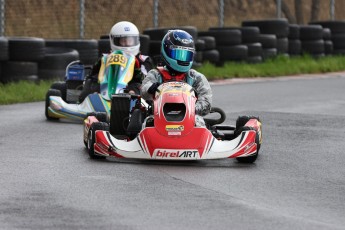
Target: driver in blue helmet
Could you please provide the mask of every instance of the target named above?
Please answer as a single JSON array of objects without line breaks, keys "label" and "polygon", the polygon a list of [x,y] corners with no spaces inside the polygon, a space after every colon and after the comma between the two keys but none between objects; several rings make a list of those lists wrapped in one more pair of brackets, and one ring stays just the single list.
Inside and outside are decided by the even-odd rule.
[{"label": "driver in blue helmet", "polygon": [[195,107],[196,111],[196,126],[199,127],[206,126],[202,116],[206,115],[210,112],[212,100],[212,91],[209,83],[205,76],[193,69],[191,69],[195,52],[195,47],[193,37],[185,31],[181,30],[170,30],[163,38],[161,46],[161,55],[164,62],[164,66],[153,69],[150,70],[142,82],[141,91],[142,97],[147,100],[153,100],[153,97],[159,85],[164,82],[173,81],[182,81],[187,83],[192,86],[196,93],[197,97],[197,101]]}]

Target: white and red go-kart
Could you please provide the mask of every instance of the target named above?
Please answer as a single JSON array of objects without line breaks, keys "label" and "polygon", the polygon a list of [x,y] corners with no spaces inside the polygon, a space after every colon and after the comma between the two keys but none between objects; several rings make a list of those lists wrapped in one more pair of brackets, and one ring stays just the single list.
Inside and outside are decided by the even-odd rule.
[{"label": "white and red go-kart", "polygon": [[[143,108],[139,106],[135,113],[128,114],[128,105],[123,108],[118,107],[123,103],[115,102],[116,106],[112,106],[110,122],[104,121],[99,121],[96,114],[92,114],[85,119],[84,124],[84,142],[89,152],[90,158],[104,158],[110,156],[118,158],[150,159],[155,160],[197,160],[231,158],[236,158],[239,162],[252,163],[256,160],[260,147],[262,139],[261,123],[258,117],[250,116],[239,116],[236,122],[236,127],[230,126],[218,125],[225,120],[225,115],[223,111],[217,108],[213,108],[210,113],[217,112],[221,115],[221,119],[205,119],[207,127],[195,127],[195,103],[197,98],[191,86],[185,83],[179,82],[169,82],[161,85],[159,87],[154,100],[151,116],[147,116]],[[126,95],[114,95],[113,100],[129,101],[132,96]],[[128,133],[133,134],[133,127],[137,127],[137,133],[129,139]],[[139,123],[133,126],[135,122]],[[121,115],[124,111],[125,115]]]}]

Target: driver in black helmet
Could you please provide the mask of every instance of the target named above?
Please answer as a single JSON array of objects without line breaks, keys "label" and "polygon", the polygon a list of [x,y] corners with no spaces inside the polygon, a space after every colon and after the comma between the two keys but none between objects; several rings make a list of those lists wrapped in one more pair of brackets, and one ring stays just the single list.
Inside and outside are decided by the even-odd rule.
[{"label": "driver in black helmet", "polygon": [[169,81],[184,81],[193,87],[197,95],[196,110],[196,127],[206,126],[202,116],[206,115],[210,112],[212,100],[212,91],[208,81],[204,75],[191,68],[193,63],[193,59],[195,52],[194,40],[190,34],[182,30],[171,30],[163,37],[161,48],[161,55],[165,65],[156,69],[151,69],[142,82],[141,93],[142,97],[147,100],[153,100],[153,96],[157,90],[158,87],[161,83]]}]

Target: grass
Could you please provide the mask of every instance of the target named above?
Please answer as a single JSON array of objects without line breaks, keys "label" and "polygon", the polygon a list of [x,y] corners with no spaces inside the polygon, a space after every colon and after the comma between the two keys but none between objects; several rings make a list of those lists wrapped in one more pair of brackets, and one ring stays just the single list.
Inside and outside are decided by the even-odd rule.
[{"label": "grass", "polygon": [[205,75],[210,80],[232,78],[242,78],[265,77],[284,76],[300,74],[315,73],[320,73],[335,72],[345,70],[345,56],[329,56],[316,59],[307,55],[294,57],[277,56],[277,58],[265,61],[265,62],[256,64],[240,63],[229,62],[221,67],[217,67],[211,64],[207,63],[196,69]]},{"label": "grass", "polygon": [[21,81],[19,82],[14,82],[6,84],[1,84],[0,82],[0,105],[19,103],[28,102],[42,101],[45,100],[45,95],[49,88],[52,83],[52,81],[41,81],[37,83],[29,81]]},{"label": "grass", "polygon": [[[256,64],[239,63],[227,62],[223,67],[218,67],[209,63],[205,63],[200,67],[196,69],[205,75],[210,80],[233,78],[244,78],[265,77],[284,76],[311,73],[322,73],[342,71],[345,70],[345,56],[329,56],[316,59],[306,55],[302,56],[292,57],[279,56],[279,57]],[[0,83],[0,105],[28,102],[40,101],[44,101],[46,93],[53,81],[41,81],[37,83],[21,81],[23,82],[3,84]]]}]

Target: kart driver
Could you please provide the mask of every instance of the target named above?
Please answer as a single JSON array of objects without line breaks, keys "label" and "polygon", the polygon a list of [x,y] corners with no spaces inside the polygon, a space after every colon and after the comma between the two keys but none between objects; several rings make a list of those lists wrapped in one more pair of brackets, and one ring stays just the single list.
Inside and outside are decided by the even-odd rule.
[{"label": "kart driver", "polygon": [[[127,87],[128,93],[140,95],[140,88],[142,80],[149,70],[153,68],[153,63],[151,58],[147,56],[141,55],[139,50],[140,46],[139,32],[137,28],[133,23],[126,21],[122,21],[117,23],[111,28],[109,36],[111,52],[118,50],[120,50],[133,55],[136,57],[135,67],[133,76],[132,80],[128,83]],[[86,77],[83,89],[79,97],[79,102],[81,102],[90,94],[96,92],[100,92],[100,83],[98,78],[98,74],[101,67],[102,62],[102,58],[99,58],[92,68],[90,74]],[[107,53],[102,55],[108,55]]]},{"label": "kart driver", "polygon": [[210,112],[212,100],[212,93],[210,85],[208,81],[204,75],[191,68],[193,63],[193,59],[195,52],[194,40],[190,34],[182,30],[171,30],[163,37],[161,48],[161,55],[165,65],[156,69],[151,69],[142,82],[141,95],[146,100],[153,100],[153,96],[157,90],[158,87],[161,83],[169,81],[183,81],[192,86],[196,93],[197,97],[197,101],[195,106],[196,118],[195,126],[199,127],[206,126],[202,116],[206,115]]}]

